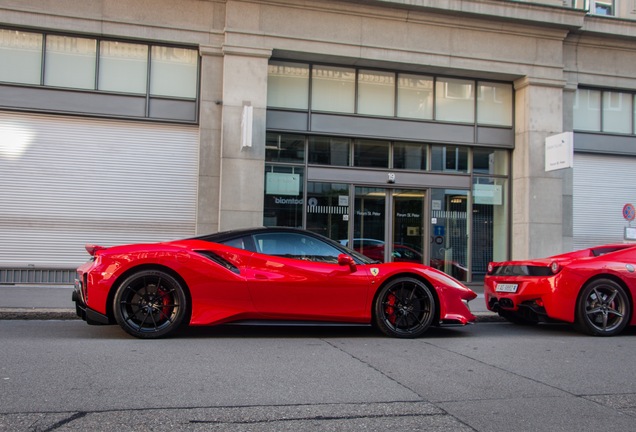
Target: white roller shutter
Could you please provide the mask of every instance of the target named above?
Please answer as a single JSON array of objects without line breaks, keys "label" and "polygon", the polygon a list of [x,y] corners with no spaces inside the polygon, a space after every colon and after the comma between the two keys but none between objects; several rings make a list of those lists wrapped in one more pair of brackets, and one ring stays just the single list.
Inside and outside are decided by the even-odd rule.
[{"label": "white roller shutter", "polygon": [[74,267],[87,260],[84,243],[111,245],[134,242],[162,241],[190,236],[195,233],[198,171],[198,127],[188,126],[0,112],[0,267]]},{"label": "white roller shutter", "polygon": [[574,248],[578,249],[613,242],[623,242],[624,229],[628,222],[622,217],[622,209],[625,203],[632,203],[636,206],[636,158],[623,156],[613,156],[594,154],[575,153],[573,175],[573,240]]}]

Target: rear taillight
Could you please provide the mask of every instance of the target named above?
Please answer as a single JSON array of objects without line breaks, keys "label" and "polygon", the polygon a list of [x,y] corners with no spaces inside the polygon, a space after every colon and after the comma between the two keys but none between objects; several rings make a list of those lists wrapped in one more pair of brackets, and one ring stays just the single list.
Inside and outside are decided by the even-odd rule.
[{"label": "rear taillight", "polygon": [[550,270],[551,270],[553,274],[557,274],[560,270],[560,266],[558,262],[554,261],[555,262],[552,262],[550,266]]}]

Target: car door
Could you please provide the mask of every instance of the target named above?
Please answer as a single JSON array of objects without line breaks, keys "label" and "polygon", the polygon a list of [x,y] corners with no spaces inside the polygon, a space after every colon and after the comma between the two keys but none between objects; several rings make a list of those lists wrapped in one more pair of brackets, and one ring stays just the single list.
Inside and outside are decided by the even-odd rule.
[{"label": "car door", "polygon": [[328,243],[312,236],[294,232],[257,233],[253,238],[257,253],[253,255],[250,261],[250,268],[246,275],[251,296],[257,311],[272,319],[319,320],[357,322],[367,322],[370,315],[368,304],[371,287],[371,283],[365,266],[338,265],[338,258],[341,251]]}]

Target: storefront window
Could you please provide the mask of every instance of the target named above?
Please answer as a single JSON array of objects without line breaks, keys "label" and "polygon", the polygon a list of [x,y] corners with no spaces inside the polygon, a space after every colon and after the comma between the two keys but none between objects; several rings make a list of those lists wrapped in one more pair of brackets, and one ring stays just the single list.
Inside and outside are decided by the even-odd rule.
[{"label": "storefront window", "polygon": [[154,95],[190,98],[195,98],[197,89],[198,58],[198,54],[197,50],[176,47],[160,46],[152,46],[151,55],[151,63],[150,94]]},{"label": "storefront window", "polygon": [[627,93],[608,91],[603,91],[603,132],[630,134],[632,133],[631,117],[632,115],[632,103],[633,95]]},{"label": "storefront window", "polygon": [[452,276],[461,281],[468,281],[468,269],[468,192],[463,190],[441,189],[431,189],[431,239],[430,266],[438,269]]},{"label": "storefront window", "polygon": [[408,74],[398,74],[398,96],[397,113],[398,117],[426,120],[431,120],[433,117],[433,77]]},{"label": "storefront window", "polygon": [[312,109],[315,110],[346,113],[353,113],[355,105],[355,82],[356,74],[355,69],[351,68],[324,66],[314,66],[312,72]]},{"label": "storefront window", "polygon": [[433,145],[431,148],[431,170],[436,171],[457,172],[468,173],[468,148],[464,147],[448,145]]},{"label": "storefront window", "polygon": [[472,172],[480,174],[501,175],[508,175],[508,151],[483,148],[475,148],[473,151],[473,168]]},{"label": "storefront window", "polygon": [[148,70],[148,46],[143,44],[136,44],[114,41],[102,41],[100,45],[99,80],[98,89],[106,91],[120,92],[144,94],[148,91],[146,90]]},{"label": "storefront window", "polygon": [[267,102],[269,107],[274,107],[298,109],[308,109],[309,87],[309,65],[300,63],[286,62],[272,62],[269,66],[268,71]]},{"label": "storefront window", "polygon": [[508,181],[504,178],[475,177],[473,182],[472,237],[472,272],[474,281],[483,280],[489,262],[506,260],[508,256],[508,205],[507,201],[508,187]]},{"label": "storefront window", "polygon": [[16,83],[40,85],[42,52],[43,35],[38,33],[32,33],[19,31],[0,29],[0,81]]},{"label": "storefront window", "polygon": [[394,116],[395,96],[395,73],[391,72],[383,72],[364,70],[359,70],[358,75],[358,114],[386,116]]},{"label": "storefront window", "polygon": [[310,137],[308,141],[308,160],[309,164],[315,164],[337,166],[349,166],[350,154],[351,140],[347,138],[321,137]]},{"label": "storefront window", "polygon": [[475,115],[474,81],[446,78],[438,78],[436,82],[435,111],[436,120],[443,121],[474,123]]},{"label": "storefront window", "polygon": [[305,137],[302,135],[289,134],[267,133],[266,136],[266,146],[265,161],[280,162],[304,163],[305,157]]},{"label": "storefront window", "polygon": [[354,144],[354,166],[358,167],[381,168],[389,168],[389,153],[390,147],[389,142],[385,141],[367,140],[356,140]]},{"label": "storefront window", "polygon": [[478,124],[502,126],[512,126],[512,116],[513,90],[511,84],[479,82],[477,100],[478,120]]},{"label": "storefront window", "polygon": [[303,223],[303,196],[304,168],[296,166],[284,166],[266,165],[265,171],[264,217],[263,222],[264,226],[275,226],[302,227]]},{"label": "storefront window", "polygon": [[578,89],[576,93],[574,107],[573,106],[574,130],[589,131],[601,131],[601,92],[596,90],[582,89]]},{"label": "storefront window", "polygon": [[87,89],[95,89],[96,52],[97,40],[93,39],[49,35],[46,39],[46,70],[44,84],[54,86]]},{"label": "storefront window", "polygon": [[318,233],[337,241],[345,242],[348,237],[349,212],[349,195],[348,184],[309,182],[307,186],[307,213],[306,226],[308,230]]},{"label": "storefront window", "polygon": [[413,143],[395,142],[393,148],[393,167],[396,169],[419,170],[427,170],[427,150],[428,146],[424,144]]}]

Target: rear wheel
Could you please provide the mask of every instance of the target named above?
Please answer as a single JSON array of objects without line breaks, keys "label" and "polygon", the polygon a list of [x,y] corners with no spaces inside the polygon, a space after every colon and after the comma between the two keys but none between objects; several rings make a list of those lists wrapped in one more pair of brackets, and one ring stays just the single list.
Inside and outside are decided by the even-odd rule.
[{"label": "rear wheel", "polygon": [[576,324],[579,330],[591,335],[600,336],[612,336],[618,334],[625,328],[629,321],[631,308],[629,299],[623,287],[615,281],[608,279],[598,279],[588,284],[582,289],[577,302],[576,319]]},{"label": "rear wheel", "polygon": [[183,323],[187,307],[187,301],[184,289],[180,282],[166,272],[155,270],[145,270],[133,274],[123,281],[117,289],[114,299],[114,313],[117,323],[128,333],[136,337],[145,339],[165,337],[175,332]]},{"label": "rear wheel", "polygon": [[374,307],[374,320],[377,327],[384,333],[389,336],[403,338],[414,338],[422,335],[430,326],[433,321],[436,310],[436,303],[435,298],[427,285],[415,278],[403,277],[391,281],[381,288],[377,296]]}]

